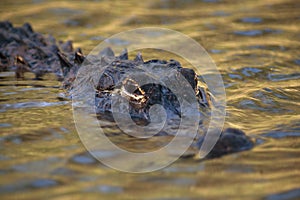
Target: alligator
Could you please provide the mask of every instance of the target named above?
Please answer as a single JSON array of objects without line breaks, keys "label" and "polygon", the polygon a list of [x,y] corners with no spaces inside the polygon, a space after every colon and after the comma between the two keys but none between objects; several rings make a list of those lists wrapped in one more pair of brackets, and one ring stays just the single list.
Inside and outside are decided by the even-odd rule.
[{"label": "alligator", "polygon": [[[94,84],[95,94],[95,102],[96,112],[99,119],[111,119],[112,108],[111,99],[115,94],[122,95],[129,103],[129,113],[133,120],[138,124],[147,125],[151,120],[150,114],[151,106],[158,104],[162,105],[166,111],[168,120],[171,121],[175,118],[180,120],[181,116],[180,105],[179,101],[174,93],[166,86],[157,83],[143,85],[139,85],[138,81],[131,77],[126,77],[124,74],[138,69],[161,68],[172,71],[184,78],[191,88],[199,106],[201,114],[208,115],[213,105],[213,97],[193,69],[185,68],[176,60],[167,60],[155,59],[144,61],[142,56],[139,52],[134,59],[129,59],[128,53],[125,49],[120,55],[116,56],[112,49],[106,48],[98,54],[99,59],[95,59],[96,65],[101,66],[105,65],[105,69],[98,78],[98,82]],[[17,79],[23,79],[26,72],[32,72],[37,80],[42,80],[44,74],[53,73],[57,76],[58,80],[62,81],[62,86],[66,92],[72,94],[73,84],[76,79],[76,75],[87,59],[80,48],[74,49],[71,41],[61,42],[63,41],[56,42],[55,38],[51,35],[45,36],[43,34],[35,32],[29,23],[25,23],[23,26],[15,27],[8,21],[2,21],[0,24],[0,71],[14,71]],[[254,141],[241,130],[234,128],[224,128],[216,144],[205,158],[212,158],[219,157],[226,154],[238,152],[251,149],[254,145]],[[199,148],[203,140],[203,135],[195,138],[194,146]],[[168,132],[160,132],[156,136],[172,134]],[[172,78],[176,79],[176,75]]]}]

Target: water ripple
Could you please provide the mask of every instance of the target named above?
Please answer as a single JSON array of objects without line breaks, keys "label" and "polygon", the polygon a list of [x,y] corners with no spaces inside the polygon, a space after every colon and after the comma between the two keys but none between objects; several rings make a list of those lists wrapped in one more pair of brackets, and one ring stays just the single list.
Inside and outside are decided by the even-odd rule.
[{"label": "water ripple", "polygon": [[12,104],[0,104],[0,112],[4,112],[8,110],[9,109],[14,109],[31,108],[47,107],[56,106],[65,105],[71,102],[65,101],[61,101],[59,102],[23,102]]},{"label": "water ripple", "polygon": [[261,23],[263,21],[262,18],[258,17],[244,17],[246,18],[242,18],[241,21],[245,23]]},{"label": "water ripple", "polygon": [[234,31],[235,36],[236,35],[247,36],[251,36],[251,37],[255,36],[259,36],[261,35],[270,33],[275,34],[279,34],[283,32],[282,30],[267,28],[266,29],[260,30],[250,30]]}]

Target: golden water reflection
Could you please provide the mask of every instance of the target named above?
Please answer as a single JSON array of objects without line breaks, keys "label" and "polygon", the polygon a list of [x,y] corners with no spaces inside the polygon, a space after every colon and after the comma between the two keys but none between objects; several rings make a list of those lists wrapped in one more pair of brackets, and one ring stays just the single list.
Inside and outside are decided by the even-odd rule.
[{"label": "golden water reflection", "polygon": [[[227,125],[242,129],[249,135],[257,139],[258,145],[252,150],[216,159],[199,162],[187,159],[180,160],[161,171],[139,175],[120,173],[101,165],[84,153],[85,149],[80,142],[75,130],[70,102],[58,100],[58,83],[50,77],[42,82],[26,81],[22,83],[10,76],[0,79],[1,86],[0,99],[0,133],[0,194],[2,199],[38,199],[46,197],[57,199],[185,199],[286,199],[290,197],[299,198],[300,194],[299,169],[300,103],[300,58],[299,54],[300,42],[299,12],[300,4],[298,0],[255,0],[239,1],[215,0],[189,1],[170,0],[140,1],[136,0],[114,1],[57,1],[37,0],[13,1],[3,0],[0,4],[0,20],[10,20],[17,26],[29,21],[36,31],[52,35],[59,40],[73,40],[76,47],[81,47],[86,54],[105,38],[122,31],[139,27],[150,26],[170,28],[188,35],[200,43],[209,53],[216,63],[223,77],[227,95]],[[47,102],[47,106],[41,106],[42,102]]]}]

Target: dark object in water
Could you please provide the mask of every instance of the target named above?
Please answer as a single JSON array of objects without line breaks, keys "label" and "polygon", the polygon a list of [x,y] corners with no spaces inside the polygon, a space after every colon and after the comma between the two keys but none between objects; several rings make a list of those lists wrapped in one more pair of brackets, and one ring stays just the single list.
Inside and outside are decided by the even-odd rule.
[{"label": "dark object in water", "polygon": [[[103,51],[100,52],[101,58],[98,65],[105,65],[105,69],[95,87],[96,112],[103,115],[111,112],[110,97],[118,90],[123,89],[120,94],[129,101],[131,115],[136,121],[141,120],[147,122],[149,120],[149,108],[155,104],[161,104],[168,112],[167,118],[172,118],[176,117],[180,119],[180,106],[176,96],[167,88],[158,84],[139,85],[136,80],[130,79],[123,79],[122,74],[131,70],[135,70],[139,66],[147,68],[155,66],[167,69],[174,70],[185,78],[190,85],[194,92],[200,108],[199,112],[209,111],[212,105],[210,94],[197,78],[197,74],[192,69],[184,68],[176,61],[154,60],[144,61],[141,54],[137,54],[134,60],[129,60],[127,50],[117,57],[109,47]],[[34,73],[36,79],[42,79],[43,75],[47,73],[54,73],[63,82],[63,86],[67,91],[72,90],[72,84],[74,81],[81,64],[85,61],[85,57],[79,48],[74,51],[71,41],[56,43],[56,39],[51,36],[46,37],[41,34],[34,31],[30,24],[26,23],[20,27],[14,27],[9,21],[2,21],[0,24],[0,71],[15,71],[17,78],[24,78],[24,72],[30,72]],[[228,128],[223,131],[217,143],[208,156],[209,158],[221,156],[225,154],[251,149],[254,145],[252,141],[245,133],[238,129]],[[195,146],[199,147],[202,143],[203,137],[196,137]]]}]

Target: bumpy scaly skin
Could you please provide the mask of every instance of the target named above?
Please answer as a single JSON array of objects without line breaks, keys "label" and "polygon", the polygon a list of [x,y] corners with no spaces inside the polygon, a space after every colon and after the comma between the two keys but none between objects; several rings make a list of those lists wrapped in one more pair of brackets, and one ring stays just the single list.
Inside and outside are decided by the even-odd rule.
[{"label": "bumpy scaly skin", "polygon": [[186,84],[193,90],[200,106],[208,109],[211,105],[209,94],[204,87],[198,86],[198,80],[195,72],[191,69],[181,67],[180,63],[174,60],[167,61],[163,60],[151,60],[144,62],[140,53],[138,54],[134,60],[128,60],[128,55],[126,49],[120,56],[115,57],[111,49],[109,48],[104,50],[104,53],[101,53],[106,62],[102,67],[105,68],[96,86],[96,108],[98,113],[112,112],[111,103],[111,99],[112,95],[117,93],[128,100],[130,106],[129,111],[133,118],[142,119],[150,122],[149,110],[152,105],[159,104],[163,106],[167,112],[169,118],[176,116],[180,119],[180,105],[175,94],[173,94],[170,89],[163,85],[151,81],[151,84],[148,84],[140,86],[137,80],[132,77],[126,77],[126,75],[136,73],[137,70],[144,71],[148,70],[152,71],[156,70],[156,74],[163,74],[164,72],[173,70],[175,76],[171,78],[176,81],[177,76],[182,76],[187,80]]},{"label": "bumpy scaly skin", "polygon": [[[130,113],[133,118],[148,121],[149,119],[149,108],[153,105],[158,103],[164,106],[168,114],[167,118],[176,116],[180,118],[180,105],[175,95],[167,88],[158,84],[151,84],[140,86],[135,79],[124,79],[123,74],[140,66],[147,68],[157,66],[167,68],[174,70],[185,78],[194,91],[200,107],[201,108],[209,109],[211,105],[210,96],[204,87],[200,86],[195,72],[191,69],[181,67],[180,63],[174,60],[167,61],[161,60],[157,60],[143,61],[142,57],[139,53],[134,60],[128,60],[128,55],[125,50],[120,56],[115,56],[112,50],[108,48],[101,52],[102,60],[105,60],[105,69],[95,87],[96,91],[95,95],[97,112],[102,113],[111,112],[110,99],[113,93],[117,92],[128,100],[130,105]],[[9,21],[0,22],[0,71],[16,71],[16,78],[24,78],[24,72],[33,72],[38,80],[46,73],[55,73],[59,80],[63,81],[63,87],[69,90],[72,90],[72,84],[81,65],[84,62],[85,58],[80,49],[74,51],[70,40],[65,43],[60,42],[57,46],[55,39],[51,36],[46,37],[39,33],[34,32],[31,26],[27,23],[20,27],[13,27]],[[253,148],[253,143],[250,138],[245,135],[245,133],[237,129],[229,128],[223,131],[215,147],[207,157],[218,157],[228,153],[232,153]],[[198,138],[197,145],[200,146],[203,138]],[[99,62],[98,65],[103,65],[103,62]]]}]

